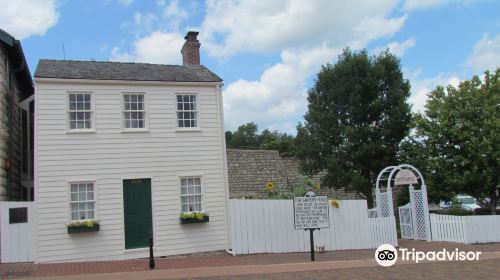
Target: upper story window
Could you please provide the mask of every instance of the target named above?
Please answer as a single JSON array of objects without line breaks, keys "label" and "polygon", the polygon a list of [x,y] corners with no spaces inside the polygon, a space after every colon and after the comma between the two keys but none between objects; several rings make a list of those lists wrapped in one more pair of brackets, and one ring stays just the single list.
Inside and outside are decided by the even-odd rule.
[{"label": "upper story window", "polygon": [[193,94],[178,94],[177,97],[177,110],[178,128],[194,128],[198,127],[198,119],[197,100],[197,96]]},{"label": "upper story window", "polygon": [[70,190],[71,197],[70,201],[71,219],[72,221],[80,220],[95,219],[95,206],[94,183],[92,182],[80,182],[76,183],[70,183]]},{"label": "upper story window", "polygon": [[143,93],[127,93],[123,95],[123,127],[126,129],[142,129],[146,128],[146,118],[145,99]]},{"label": "upper story window", "polygon": [[68,93],[68,128],[74,130],[88,130],[93,129],[93,117],[92,94],[89,92],[77,92],[73,93]]}]

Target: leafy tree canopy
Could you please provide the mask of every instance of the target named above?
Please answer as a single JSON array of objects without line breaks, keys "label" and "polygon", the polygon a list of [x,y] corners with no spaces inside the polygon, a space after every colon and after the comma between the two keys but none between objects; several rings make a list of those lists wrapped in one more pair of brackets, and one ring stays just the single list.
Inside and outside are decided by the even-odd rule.
[{"label": "leafy tree canopy", "polygon": [[416,160],[425,166],[425,173],[432,181],[431,188],[434,188],[433,192],[443,197],[461,193],[471,195],[477,198],[493,212],[499,200],[500,185],[499,180],[500,167],[499,163],[500,149],[500,69],[496,69],[495,73],[486,72],[483,80],[476,76],[463,82],[457,87],[449,86],[445,89],[441,85],[429,94],[425,114],[416,114],[415,119],[415,134],[404,145],[405,149],[403,155],[410,160]]},{"label": "leafy tree canopy", "polygon": [[294,137],[285,133],[281,133],[277,131],[271,131],[268,129],[263,130],[261,134],[258,133],[258,125],[252,122],[240,125],[235,132],[227,131],[225,132],[226,138],[226,146],[230,148],[257,149],[268,150],[278,150],[282,156],[294,156],[295,152],[294,141]]},{"label": "leafy tree canopy", "polygon": [[305,124],[299,124],[296,142],[297,154],[302,160],[302,167],[307,174],[314,174],[325,169],[328,173],[323,179],[323,185],[335,188],[344,188],[349,191],[354,191],[367,198],[369,204],[372,205],[372,192],[378,172],[387,166],[395,164],[400,141],[408,134],[411,115],[407,100],[410,95],[410,84],[403,76],[398,58],[386,51],[377,56],[369,56],[366,51],[356,52],[346,49],[339,57],[338,62],[334,65],[328,64],[322,68],[318,74],[314,85],[308,92],[308,110],[305,116]]}]

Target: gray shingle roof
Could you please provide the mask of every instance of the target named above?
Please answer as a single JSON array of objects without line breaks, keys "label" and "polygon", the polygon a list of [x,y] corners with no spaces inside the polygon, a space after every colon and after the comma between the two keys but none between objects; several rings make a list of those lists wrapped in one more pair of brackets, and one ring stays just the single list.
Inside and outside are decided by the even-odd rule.
[{"label": "gray shingle roof", "polygon": [[202,65],[185,66],[177,65],[165,65],[141,63],[104,62],[90,61],[54,60],[40,59],[34,75],[37,78],[83,79],[98,80],[115,80],[138,81],[157,81],[180,82],[221,82],[222,79]]}]

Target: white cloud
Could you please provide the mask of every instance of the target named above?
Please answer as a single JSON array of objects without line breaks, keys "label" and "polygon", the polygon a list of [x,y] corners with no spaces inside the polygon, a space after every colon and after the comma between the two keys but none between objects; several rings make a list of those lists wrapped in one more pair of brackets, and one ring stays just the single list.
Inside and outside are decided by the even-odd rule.
[{"label": "white cloud", "polygon": [[[221,58],[226,58],[239,52],[272,52],[292,46],[300,48],[311,48],[325,42],[334,47],[344,47],[349,44],[354,48],[366,45],[370,40],[390,35],[400,29],[405,22],[406,16],[394,17],[388,17],[389,12],[393,10],[398,4],[398,0],[382,1],[361,0],[357,1],[330,0],[312,1],[291,0],[271,1],[257,1],[245,0],[238,2],[211,1],[206,2],[207,13],[201,27],[200,35],[205,47],[211,55]],[[218,41],[219,37],[223,38],[222,42]]]},{"label": "white cloud", "polygon": [[239,80],[230,84],[224,91],[225,129],[234,130],[241,124],[249,122],[256,122],[262,129],[266,128],[275,129],[286,132],[294,132],[296,123],[292,120],[301,118],[307,106],[306,99],[306,79],[323,64],[340,52],[340,50],[329,48],[324,45],[313,49],[301,50],[284,50],[281,55],[283,61],[265,70],[258,81]]},{"label": "white cloud", "polygon": [[482,72],[488,70],[493,71],[500,66],[500,32],[495,37],[490,39],[488,35],[484,35],[482,39],[475,44],[473,52],[469,57],[466,62],[466,64],[474,69],[474,70]]},{"label": "white cloud", "polygon": [[[188,18],[188,14],[186,10],[180,6],[179,5],[179,1],[177,0],[172,0],[169,4],[169,5],[164,8],[163,12],[163,16],[168,22],[172,30],[178,30],[180,25],[181,21],[186,19]],[[160,2],[159,5],[161,5]]]},{"label": "white cloud", "polygon": [[57,23],[58,19],[57,4],[56,0],[0,0],[0,27],[18,39],[24,39],[34,35],[43,36],[52,27]]},{"label": "white cloud", "polygon": [[133,3],[135,1],[133,0],[118,0],[119,3],[125,7],[127,7]]},{"label": "white cloud", "polygon": [[132,52],[126,51],[122,51],[119,47],[114,47],[112,50],[110,60],[114,61],[133,62],[142,62],[158,64],[182,64],[182,58],[180,52],[182,46],[184,42],[183,36],[179,33],[171,32],[173,33],[156,31],[147,36],[136,40],[133,44]]},{"label": "white cloud", "polygon": [[414,47],[417,41],[413,38],[409,38],[411,39],[408,39],[403,42],[393,42],[389,43],[386,47],[382,47],[374,49],[373,53],[379,53],[387,49],[388,48],[391,53],[399,57],[402,57],[406,51],[410,48]]},{"label": "white cloud", "polygon": [[411,84],[411,91],[412,93],[409,99],[410,104],[412,104],[412,111],[417,112],[423,113],[425,109],[425,105],[428,99],[427,95],[439,85],[445,87],[449,85],[458,86],[461,81],[459,77],[455,74],[445,73],[440,73],[436,76],[431,78],[419,79],[420,71],[416,71],[408,74],[409,79]]},{"label": "white cloud", "polygon": [[422,9],[427,9],[441,6],[449,2],[451,0],[406,0],[403,7],[404,10],[410,11]]},{"label": "white cloud", "polygon": [[[307,103],[306,99],[307,81],[320,67],[328,62],[332,62],[344,47],[348,46],[352,49],[364,48],[370,41],[391,35],[402,27],[407,16],[389,17],[390,12],[398,6],[398,1],[339,1],[326,0],[322,1],[302,1],[296,0],[284,1],[245,1],[229,2],[208,1],[206,5],[207,14],[200,28],[200,39],[204,48],[210,55],[222,59],[226,59],[235,54],[245,52],[274,52],[281,51],[281,61],[265,70],[258,80],[239,80],[228,85],[224,92],[225,123],[226,129],[233,130],[243,123],[254,121],[263,129],[268,128],[294,133],[296,124],[306,111]],[[403,46],[409,48],[410,41]]]}]

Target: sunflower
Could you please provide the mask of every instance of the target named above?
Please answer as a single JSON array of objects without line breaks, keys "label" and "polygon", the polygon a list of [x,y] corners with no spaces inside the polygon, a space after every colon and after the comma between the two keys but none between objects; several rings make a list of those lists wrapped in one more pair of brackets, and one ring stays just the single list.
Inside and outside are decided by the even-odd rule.
[{"label": "sunflower", "polygon": [[334,199],[330,201],[330,204],[335,208],[339,208],[339,201],[336,199]]},{"label": "sunflower", "polygon": [[270,191],[272,191],[274,188],[274,183],[270,181],[271,182],[267,182],[265,187]]}]

